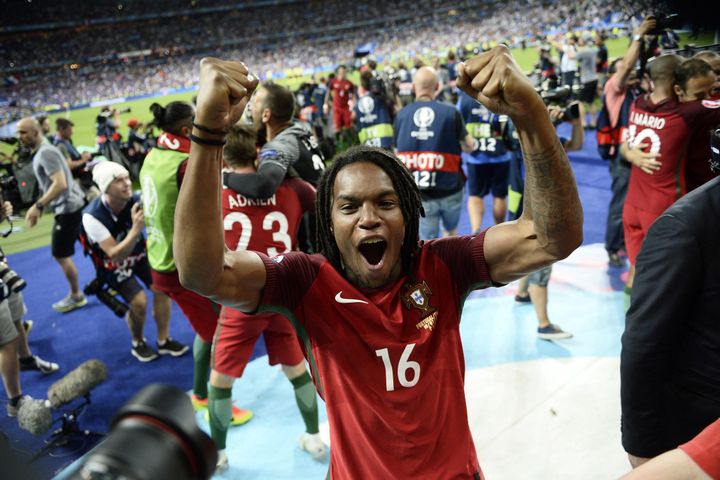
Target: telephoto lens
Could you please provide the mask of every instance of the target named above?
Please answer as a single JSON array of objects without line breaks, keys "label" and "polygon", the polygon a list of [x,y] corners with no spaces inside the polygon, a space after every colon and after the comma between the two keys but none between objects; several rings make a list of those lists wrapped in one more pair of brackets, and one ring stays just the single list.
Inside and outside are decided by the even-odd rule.
[{"label": "telephoto lens", "polygon": [[93,449],[67,478],[74,480],[153,480],[162,479],[185,480],[205,480],[210,478],[214,472],[218,454],[213,441],[198,427],[194,410],[186,393],[171,386],[155,384],[144,388],[119,410],[113,419],[109,436]]},{"label": "telephoto lens", "polygon": [[4,262],[0,262],[0,279],[15,293],[19,292],[24,289],[27,285],[24,279],[23,279]]}]

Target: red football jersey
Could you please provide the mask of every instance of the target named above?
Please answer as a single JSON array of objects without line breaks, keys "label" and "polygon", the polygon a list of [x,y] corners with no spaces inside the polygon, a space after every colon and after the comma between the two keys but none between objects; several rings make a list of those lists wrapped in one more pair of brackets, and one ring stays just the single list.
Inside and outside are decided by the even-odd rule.
[{"label": "red football jersey", "polygon": [[693,134],[688,146],[689,150],[686,166],[686,174],[687,188],[688,192],[708,182],[720,174],[711,171],[709,161],[711,156],[710,145],[710,141],[712,129],[705,130],[703,129],[697,129]]},{"label": "red football jersey", "polygon": [[255,250],[271,256],[288,252],[296,248],[297,242],[296,235],[303,213],[314,208],[315,191],[311,185],[299,179],[285,179],[272,197],[265,199],[249,199],[224,186],[222,192],[222,211],[226,246],[231,250]]},{"label": "red football jersey", "polygon": [[349,108],[348,103],[355,88],[354,84],[348,80],[342,80],[332,79],[329,84],[329,88],[331,89],[333,98],[333,109],[338,110],[344,110]]},{"label": "red football jersey", "polygon": [[633,165],[626,200],[629,204],[647,212],[659,214],[687,192],[686,176],[686,163],[689,143],[693,132],[699,129],[707,130],[720,123],[720,103],[708,100],[681,103],[674,100],[666,100],[656,104],[651,101],[649,95],[643,95],[633,103],[629,119],[628,138],[630,145],[649,144],[646,151],[660,153],[661,169],[649,175]]},{"label": "red football jersey", "polygon": [[481,473],[469,426],[464,390],[464,358],[459,329],[460,316],[465,298],[472,289],[488,287],[491,283],[483,251],[484,235],[452,237],[423,243],[414,263],[412,279],[405,275],[389,286],[378,289],[361,289],[353,285],[322,256],[294,252],[273,258],[263,257],[268,274],[260,311],[275,311],[288,317],[295,328],[307,358],[319,394],[325,400],[330,424],[331,456],[330,477],[337,479],[470,479]]},{"label": "red football jersey", "polygon": [[696,464],[711,478],[720,478],[720,418],[706,428],[692,440],[678,447],[689,455]]}]

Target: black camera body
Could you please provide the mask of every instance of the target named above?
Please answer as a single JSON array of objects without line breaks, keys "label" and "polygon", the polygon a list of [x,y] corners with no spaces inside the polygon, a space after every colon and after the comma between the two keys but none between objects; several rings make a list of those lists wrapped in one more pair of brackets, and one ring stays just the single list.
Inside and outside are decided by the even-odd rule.
[{"label": "black camera body", "polygon": [[115,295],[110,292],[107,286],[100,279],[96,278],[84,287],[84,293],[87,295],[94,295],[104,304],[117,316],[121,318],[126,315],[129,309],[128,305],[117,299]]},{"label": "black camera body", "polygon": [[567,122],[579,119],[580,115],[579,102],[575,101],[572,101],[572,92],[571,87],[563,86],[552,89],[538,89],[538,92],[546,106],[557,106],[561,108],[562,113],[558,123]]},{"label": "black camera body", "polygon": [[674,14],[655,14],[654,17],[656,21],[656,27],[652,30],[646,33],[649,35],[661,35],[667,28],[674,29],[681,27],[680,22],[680,18],[679,14],[672,13]]},{"label": "black camera body", "polygon": [[101,125],[105,124],[110,117],[114,116],[117,112],[118,114],[131,113],[131,108],[129,107],[119,109],[112,109],[102,110],[96,118],[96,122]]}]

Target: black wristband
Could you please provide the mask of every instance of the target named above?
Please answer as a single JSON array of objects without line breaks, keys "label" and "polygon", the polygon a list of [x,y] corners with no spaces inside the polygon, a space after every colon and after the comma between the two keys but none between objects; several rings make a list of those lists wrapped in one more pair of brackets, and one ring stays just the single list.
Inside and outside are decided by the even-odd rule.
[{"label": "black wristband", "polygon": [[226,143],[225,137],[221,140],[213,140],[201,138],[194,135],[190,133],[190,140],[195,143],[202,145],[209,146],[216,146],[223,147]]},{"label": "black wristband", "polygon": [[225,136],[227,134],[226,133],[225,129],[212,129],[194,122],[192,124],[194,128],[196,128],[201,131],[207,133],[215,135]]}]

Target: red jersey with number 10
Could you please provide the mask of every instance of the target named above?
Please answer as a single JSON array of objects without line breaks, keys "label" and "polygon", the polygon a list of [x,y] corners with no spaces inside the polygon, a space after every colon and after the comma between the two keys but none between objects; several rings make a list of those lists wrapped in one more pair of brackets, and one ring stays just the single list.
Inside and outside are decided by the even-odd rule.
[{"label": "red jersey with number 10", "polygon": [[481,473],[469,427],[464,390],[464,359],[459,330],[460,317],[466,295],[473,289],[488,287],[491,283],[483,251],[484,233],[477,236],[452,237],[422,243],[414,263],[412,278],[404,276],[387,287],[369,290],[355,287],[322,256],[294,252],[273,258],[263,257],[268,275],[259,311],[275,311],[288,317],[297,332],[319,393],[326,403],[330,426],[331,452],[330,476],[335,480],[356,479],[471,479]]},{"label": "red jersey with number 10", "polygon": [[661,169],[651,174],[645,173],[638,167],[633,165],[626,201],[630,205],[647,212],[660,214],[687,192],[685,176],[686,172],[685,164],[688,153],[688,146],[693,132],[698,129],[709,129],[720,123],[720,102],[706,100],[681,103],[675,100],[666,100],[656,104],[651,101],[649,95],[643,95],[633,103],[629,119],[628,138],[631,147],[647,143],[646,152],[660,153]]},{"label": "red jersey with number 10", "polygon": [[306,182],[299,179],[284,179],[274,195],[266,199],[249,199],[226,187],[222,191],[222,211],[226,246],[232,251],[247,250],[255,250],[272,256],[294,250],[297,244],[296,235],[303,213],[314,209],[314,188]]}]

